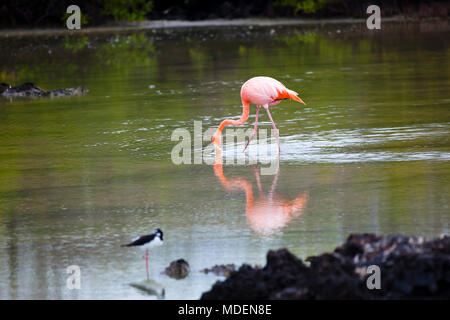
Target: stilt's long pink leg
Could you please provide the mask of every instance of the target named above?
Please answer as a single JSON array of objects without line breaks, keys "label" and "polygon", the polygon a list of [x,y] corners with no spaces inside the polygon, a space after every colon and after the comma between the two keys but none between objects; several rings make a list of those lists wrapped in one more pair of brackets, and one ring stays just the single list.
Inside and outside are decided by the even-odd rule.
[{"label": "stilt's long pink leg", "polygon": [[146,250],[146,256],[145,254],[146,262],[146,268],[147,276],[147,280],[149,280],[149,264],[148,259],[149,253],[147,248]]},{"label": "stilt's long pink leg", "polygon": [[255,135],[257,131],[258,123],[258,116],[260,108],[260,105],[257,106],[254,128],[253,132],[248,141],[243,150],[243,152],[245,151],[250,142],[253,138]]},{"label": "stilt's long pink leg", "polygon": [[273,127],[275,132],[275,135],[279,150],[279,154],[280,152],[280,145],[278,135],[278,130],[271,116],[268,105],[264,105],[264,109],[265,108],[267,112]]}]

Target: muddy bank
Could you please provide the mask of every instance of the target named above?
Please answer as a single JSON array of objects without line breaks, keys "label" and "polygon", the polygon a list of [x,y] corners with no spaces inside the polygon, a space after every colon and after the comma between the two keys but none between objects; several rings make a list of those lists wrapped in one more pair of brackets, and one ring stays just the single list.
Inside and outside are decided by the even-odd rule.
[{"label": "muddy bank", "polygon": [[[373,234],[352,234],[344,244],[336,248],[333,252],[307,258],[310,263],[309,267],[301,260],[285,249],[268,252],[266,266],[260,270],[244,264],[224,281],[217,282],[210,290],[202,295],[202,299],[365,299],[450,299],[450,236],[431,239],[401,235],[377,236]],[[376,284],[372,271],[368,273],[367,268],[372,265],[379,266],[381,289],[368,289],[367,283]]]}]

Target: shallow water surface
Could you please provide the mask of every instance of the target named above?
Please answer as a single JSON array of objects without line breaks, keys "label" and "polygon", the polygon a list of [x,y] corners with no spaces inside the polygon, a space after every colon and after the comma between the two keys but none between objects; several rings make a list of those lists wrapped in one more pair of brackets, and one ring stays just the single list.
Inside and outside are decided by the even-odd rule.
[{"label": "shallow water surface", "polygon": [[[167,29],[109,34],[0,38],[0,81],[16,85],[30,81],[45,89],[83,85],[91,90],[86,96],[54,99],[0,99],[0,299],[152,299],[156,297],[129,285],[145,281],[143,250],[119,247],[135,237],[159,227],[165,231],[165,245],[150,251],[150,272],[152,280],[165,288],[167,299],[197,299],[219,278],[201,273],[201,269],[217,264],[234,263],[264,264],[267,250],[285,247],[303,258],[333,249],[354,232],[399,233],[434,236],[449,232],[450,126],[450,66],[447,30],[433,31],[419,24],[392,24],[390,32],[371,33],[358,26],[309,27],[304,26]],[[173,164],[171,150],[179,142],[170,140],[174,129],[184,128],[193,133],[195,121],[202,121],[202,131],[216,127],[224,118],[239,118],[242,110],[238,93],[243,82],[255,75],[273,76],[298,93],[307,106],[285,100],[270,110],[280,132],[281,153],[278,168],[268,175],[261,174],[273,156],[259,158],[257,145],[251,144],[246,155],[238,149],[224,148],[223,164]],[[170,262],[181,257],[190,262],[192,272],[185,280],[173,280],[161,274]],[[66,285],[68,265],[78,265],[81,269],[81,290],[69,290]],[[261,109],[260,129],[272,129],[267,115]],[[202,146],[206,159],[214,159],[206,140]],[[244,129],[252,129],[255,109],[252,104],[250,117]]]}]

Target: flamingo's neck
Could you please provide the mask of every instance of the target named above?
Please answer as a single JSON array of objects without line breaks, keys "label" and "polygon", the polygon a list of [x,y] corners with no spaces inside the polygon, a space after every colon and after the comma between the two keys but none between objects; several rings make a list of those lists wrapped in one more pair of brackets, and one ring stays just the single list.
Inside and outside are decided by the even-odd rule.
[{"label": "flamingo's neck", "polygon": [[241,190],[245,192],[246,198],[246,205],[247,209],[254,207],[254,200],[253,191],[251,183],[244,179],[240,178],[233,179],[229,179],[224,175],[223,171],[223,167],[222,163],[215,163],[213,168],[215,174],[219,179],[222,185],[228,190]]}]

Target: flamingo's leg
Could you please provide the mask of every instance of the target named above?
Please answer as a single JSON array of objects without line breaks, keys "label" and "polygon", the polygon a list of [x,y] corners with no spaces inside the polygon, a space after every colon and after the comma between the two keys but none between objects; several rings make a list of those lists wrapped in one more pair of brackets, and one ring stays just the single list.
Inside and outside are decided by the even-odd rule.
[{"label": "flamingo's leg", "polygon": [[269,106],[268,105],[264,105],[264,107],[266,110],[271,122],[275,132],[275,135],[278,146],[279,151],[280,153],[280,145],[278,136],[279,136],[277,127],[276,126],[272,118],[269,110]]},{"label": "flamingo's leg", "polygon": [[263,193],[262,187],[260,179],[259,171],[257,166],[255,166],[254,169],[255,176],[257,184],[259,195],[261,199],[264,196]]},{"label": "flamingo's leg", "polygon": [[255,135],[257,131],[258,123],[258,116],[260,108],[260,104],[259,106],[258,104],[256,112],[256,116],[255,120],[254,129],[248,141],[243,150],[243,152],[245,151],[250,142],[253,138]]},{"label": "flamingo's leg", "polygon": [[146,255],[145,253],[146,262],[146,266],[147,280],[149,280],[149,263],[148,259],[149,255],[148,249],[146,249]]}]

